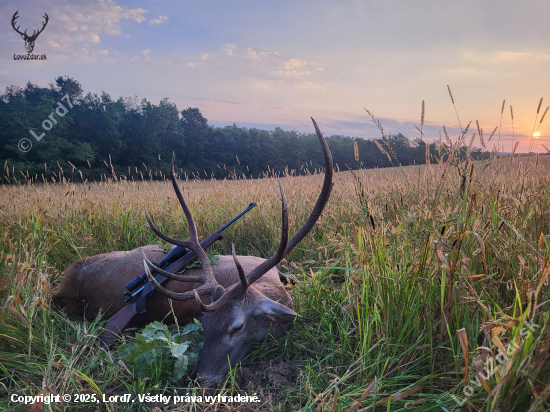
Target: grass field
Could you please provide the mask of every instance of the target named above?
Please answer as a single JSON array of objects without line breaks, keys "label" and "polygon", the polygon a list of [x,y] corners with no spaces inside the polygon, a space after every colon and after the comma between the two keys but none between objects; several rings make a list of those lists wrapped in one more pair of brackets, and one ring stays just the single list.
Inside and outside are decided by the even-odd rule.
[{"label": "grass field", "polygon": [[[280,267],[296,282],[290,287],[298,312],[314,322],[297,324],[282,340],[268,341],[250,353],[220,384],[221,393],[258,393],[261,404],[233,406],[237,410],[371,411],[547,411],[550,407],[550,289],[548,285],[550,246],[550,169],[548,157],[477,162],[449,157],[448,162],[379,170],[361,170],[336,173],[332,197],[316,227]],[[0,189],[0,410],[15,410],[22,405],[10,401],[11,394],[34,395],[41,393],[114,395],[122,393],[181,394],[201,393],[184,381],[177,383],[165,377],[140,378],[117,357],[117,353],[100,350],[97,338],[102,322],[70,318],[49,302],[67,265],[80,258],[114,250],[127,250],[159,241],[146,225],[142,207],[147,206],[160,230],[176,237],[187,236],[186,221],[168,182],[113,181],[104,183],[10,185]],[[260,205],[225,233],[225,239],[216,246],[217,253],[228,254],[233,241],[238,254],[268,257],[273,251],[279,237],[280,203],[276,178],[181,182],[202,239],[210,234],[253,201]],[[281,176],[288,200],[291,235],[303,223],[314,203],[322,182],[322,173],[303,177]],[[148,410],[156,405],[141,403],[65,404],[66,410]],[[181,405],[173,410],[221,410],[232,405]],[[62,410],[59,404],[45,406],[45,410]]]}]

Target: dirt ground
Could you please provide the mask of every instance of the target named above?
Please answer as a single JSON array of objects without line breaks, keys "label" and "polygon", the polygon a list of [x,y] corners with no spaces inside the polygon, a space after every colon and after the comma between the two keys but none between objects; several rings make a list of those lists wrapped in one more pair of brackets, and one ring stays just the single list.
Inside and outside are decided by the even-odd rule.
[{"label": "dirt ground", "polygon": [[[236,375],[236,383],[242,389],[238,392],[242,395],[252,395],[256,394],[261,399],[261,403],[237,403],[229,404],[217,403],[213,405],[205,404],[198,404],[190,409],[188,405],[169,406],[158,404],[145,404],[154,412],[162,412],[166,411],[175,412],[194,412],[198,411],[205,412],[223,411],[256,412],[265,412],[272,411],[277,404],[281,401],[281,389],[294,387],[297,383],[298,374],[303,365],[298,363],[278,362],[272,360],[248,364],[244,367],[240,367]],[[206,394],[217,395],[218,391],[214,390]]]},{"label": "dirt ground", "polygon": [[254,364],[249,367],[241,367],[236,379],[240,387],[257,391],[266,388],[295,387],[299,365],[285,362],[275,363],[272,361],[264,361],[259,363]]}]

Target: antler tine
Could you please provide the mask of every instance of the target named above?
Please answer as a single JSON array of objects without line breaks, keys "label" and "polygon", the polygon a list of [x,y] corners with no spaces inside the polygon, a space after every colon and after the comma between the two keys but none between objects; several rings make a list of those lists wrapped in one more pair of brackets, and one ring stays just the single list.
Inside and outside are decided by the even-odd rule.
[{"label": "antler tine", "polygon": [[207,312],[209,311],[207,307],[202,301],[200,298],[200,297],[196,290],[193,290],[194,296],[196,301],[203,312]]},{"label": "antler tine", "polygon": [[[273,255],[251,271],[246,277],[246,283],[251,284],[280,262],[284,256],[288,240],[288,214],[286,197],[280,180],[279,185],[280,190],[282,207],[281,238],[277,251]],[[248,286],[246,286],[243,280],[244,272],[239,271],[239,264],[233,249],[233,256],[238,269],[241,282],[233,285],[225,291],[225,293],[217,300],[209,305],[204,305],[205,311],[212,312],[217,310],[226,305],[231,298],[242,296]]]},{"label": "antler tine", "polygon": [[289,241],[285,251],[283,257],[292,251],[296,246],[309,232],[313,227],[320,216],[324,208],[330,197],[333,184],[332,182],[333,172],[333,162],[330,150],[317,124],[313,118],[311,118],[319,140],[321,144],[325,160],[325,176],[323,185],[321,192],[313,209],[307,220],[291,239]]},{"label": "antler tine", "polygon": [[182,195],[178,185],[176,177],[174,168],[175,160],[175,153],[173,153],[171,165],[171,179],[174,190],[181,206],[186,216],[188,222],[190,233],[190,240],[195,241],[198,243],[198,239],[196,226],[194,220],[190,211]]},{"label": "antler tine", "polygon": [[[44,13],[45,21],[43,24],[42,30],[41,28],[36,34],[37,37],[45,28],[49,20],[49,18],[47,14],[48,13]],[[33,35],[34,37],[34,32]]]},{"label": "antler tine", "polygon": [[18,11],[16,11],[13,16],[12,19],[12,26],[16,32],[20,34],[20,35],[24,35],[19,30],[20,25],[16,28],[15,26],[16,20],[19,16],[18,15]]},{"label": "antler tine", "polygon": [[154,224],[149,216],[147,208],[145,206],[145,213],[148,224],[152,231],[159,237],[163,240],[169,243],[174,245],[192,249],[194,244],[189,241],[177,239],[172,238],[162,233]]},{"label": "antler tine", "polygon": [[146,218],[150,227],[157,236],[169,243],[179,246],[189,248],[194,250],[193,246],[199,245],[196,227],[193,217],[182,195],[176,178],[174,169],[175,155],[173,154],[171,166],[171,176],[172,184],[179,202],[187,218],[190,233],[189,240],[180,240],[172,238],[162,233],[153,223],[146,208],[145,209]]},{"label": "antler tine", "polygon": [[215,289],[220,286],[216,283],[209,282],[202,278],[198,281],[205,283],[198,288],[188,292],[178,293],[170,291],[161,286],[152,275],[147,264],[144,259],[144,268],[147,275],[148,280],[154,287],[158,291],[169,298],[176,300],[185,300],[196,299],[196,295],[208,295],[214,292]]},{"label": "antler tine", "polygon": [[167,236],[158,230],[151,220],[146,209],[145,209],[147,221],[153,232],[162,239],[173,244],[191,249],[196,253],[202,266],[202,271],[200,275],[194,276],[175,275],[165,271],[160,270],[155,267],[155,271],[169,278],[181,281],[194,282],[200,282],[204,284],[193,291],[178,293],[169,291],[159,284],[150,273],[148,265],[153,264],[145,258],[144,264],[149,282],[160,292],[169,297],[176,300],[187,300],[195,298],[195,292],[199,295],[211,294],[217,288],[221,288],[214,276],[209,259],[199,242],[195,223],[191,213],[182,195],[178,185],[174,169],[175,158],[175,154],[173,154],[171,166],[171,180],[176,194],[188,221],[190,236],[189,240],[179,240],[171,238]]},{"label": "antler tine", "polygon": [[269,258],[250,272],[247,277],[249,284],[251,284],[261,277],[264,274],[279,263],[284,256],[288,241],[288,214],[286,197],[281,183],[279,179],[279,185],[282,205],[281,228],[281,239],[277,251]]},{"label": "antler tine", "polygon": [[145,262],[149,268],[153,269],[156,273],[160,274],[170,279],[186,282],[203,282],[203,278],[199,275],[200,276],[186,275],[178,275],[164,270],[159,268],[152,263],[143,253],[143,257]]},{"label": "antler tine", "polygon": [[240,280],[242,285],[245,290],[249,287],[249,283],[244,273],[244,271],[237,257],[234,244],[232,244],[232,254],[235,264],[237,268]]},{"label": "antler tine", "polygon": [[189,242],[189,248],[195,251],[202,265],[204,275],[209,279],[209,282],[217,284],[211,268],[210,262],[198,239],[197,231],[195,223],[191,213],[182,195],[178,185],[174,168],[175,160],[175,153],[173,153],[171,165],[171,177],[173,188],[185,214],[188,222],[190,234],[188,242]]}]

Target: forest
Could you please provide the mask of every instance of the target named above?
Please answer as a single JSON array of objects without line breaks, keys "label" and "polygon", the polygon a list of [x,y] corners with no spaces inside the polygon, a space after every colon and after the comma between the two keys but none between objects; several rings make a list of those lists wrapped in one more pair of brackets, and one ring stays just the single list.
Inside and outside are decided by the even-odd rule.
[{"label": "forest", "polygon": [[[79,81],[67,76],[60,76],[46,88],[28,82],[25,87],[9,86],[0,97],[0,158],[4,173],[3,183],[17,183],[24,175],[26,179],[56,181],[61,179],[60,170],[67,179],[75,181],[106,179],[115,176],[131,179],[161,179],[168,174],[172,151],[176,156],[176,167],[182,176],[208,178],[260,177],[264,174],[282,173],[286,170],[298,174],[311,172],[323,165],[322,153],[312,127],[312,133],[299,133],[278,128],[269,131],[230,125],[223,127],[211,127],[198,108],[189,107],[181,111],[166,97],[157,105],[137,96],[113,98],[108,94],[85,93]],[[334,157],[334,163],[340,170],[397,166],[426,162],[426,144],[424,139],[409,139],[399,133],[375,139],[357,138],[339,135],[325,136]],[[432,143],[429,148],[433,159],[442,156],[442,144]],[[471,153],[472,158],[486,157],[487,153],[475,148]],[[31,142],[32,147],[21,150],[21,142]],[[354,141],[358,150],[354,151]]]}]

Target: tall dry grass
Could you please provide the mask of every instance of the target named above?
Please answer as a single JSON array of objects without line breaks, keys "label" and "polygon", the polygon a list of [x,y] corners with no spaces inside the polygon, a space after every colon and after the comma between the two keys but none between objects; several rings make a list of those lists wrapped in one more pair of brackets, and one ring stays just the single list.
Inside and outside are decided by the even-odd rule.
[{"label": "tall dry grass", "polygon": [[[459,155],[472,149],[466,142],[467,127],[457,141],[449,138],[440,148],[441,155],[426,165],[377,170],[361,170],[336,173],[330,202],[313,231],[281,265],[296,282],[292,289],[299,313],[315,322],[297,325],[283,340],[266,343],[243,362],[250,367],[266,359],[298,365],[296,386],[261,388],[262,409],[271,410],[399,410],[457,410],[459,402],[473,410],[538,411],[549,409],[549,256],[550,214],[548,210],[550,169],[548,157],[542,156],[537,162],[517,158],[517,162],[475,161]],[[98,183],[24,184],[1,187],[0,196],[0,285],[2,304],[0,327],[0,406],[15,409],[7,394],[65,393],[83,391],[97,394],[190,391],[179,383],[142,381],[118,363],[116,352],[104,352],[96,343],[101,323],[68,318],[48,300],[59,283],[63,269],[76,259],[114,250],[123,250],[159,242],[146,226],[143,210],[146,205],[161,231],[176,237],[187,236],[185,219],[168,182],[134,182],[118,178]],[[280,205],[275,177],[253,180],[244,178],[222,181],[180,180],[200,234],[206,237],[253,201],[260,205],[225,233],[225,241],[216,246],[218,253],[227,254],[234,242],[238,253],[267,257],[278,242]],[[314,173],[307,177],[280,176],[288,201],[291,234],[304,222],[320,190],[322,175]],[[482,381],[477,374],[500,347],[512,342],[518,346],[500,370]],[[521,334],[526,321],[541,325],[530,338]],[[236,389],[235,374],[225,381],[225,391]],[[110,410],[129,410],[126,405],[101,406]],[[392,148],[379,147],[392,159]],[[72,404],[70,410],[91,407]]]}]

